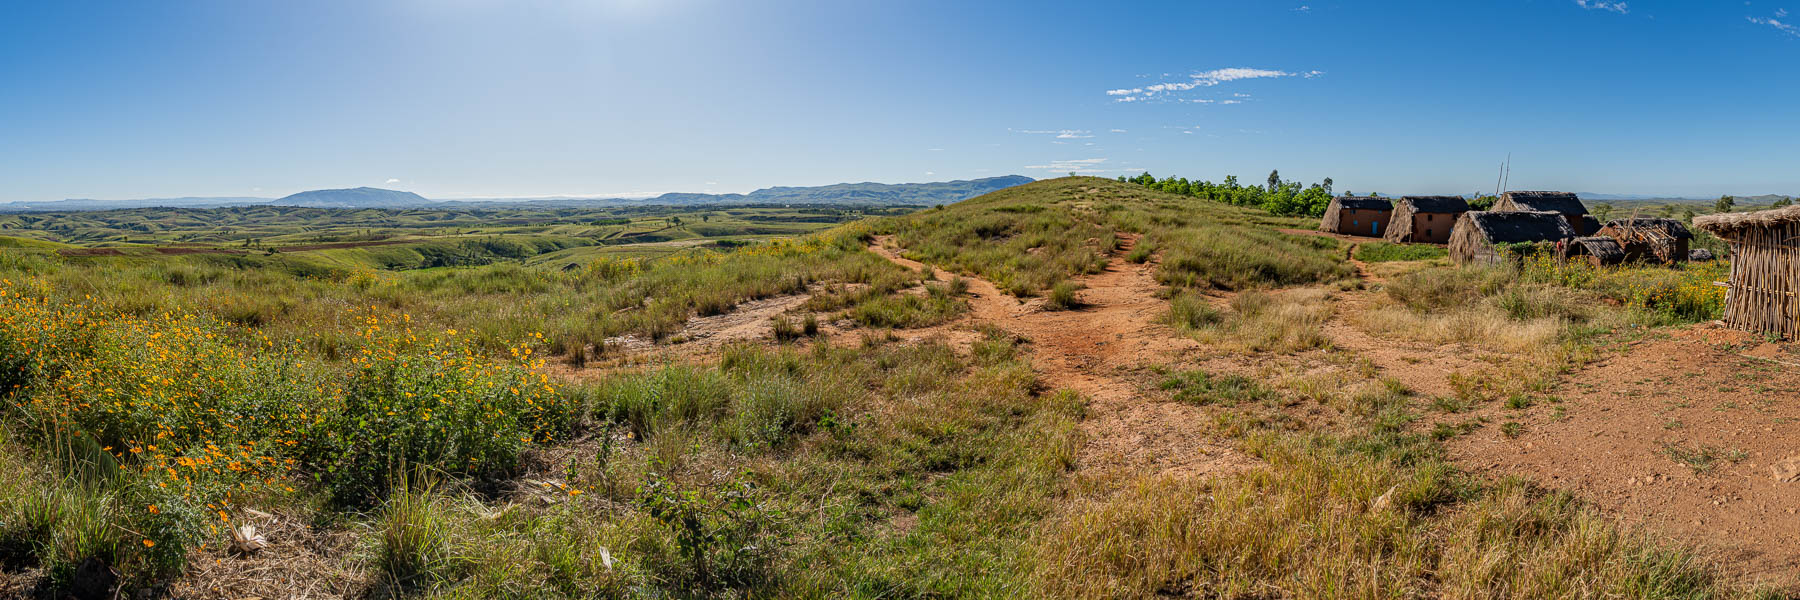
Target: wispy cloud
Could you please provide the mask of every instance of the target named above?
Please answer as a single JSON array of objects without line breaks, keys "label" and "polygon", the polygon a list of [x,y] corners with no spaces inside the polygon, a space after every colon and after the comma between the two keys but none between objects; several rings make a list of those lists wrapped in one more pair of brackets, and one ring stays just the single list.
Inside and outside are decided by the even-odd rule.
[{"label": "wispy cloud", "polygon": [[1278,70],[1239,67],[1209,70],[1190,74],[1188,80],[1159,83],[1147,86],[1107,90],[1105,93],[1120,102],[1131,102],[1148,100],[1156,97],[1160,94],[1168,94],[1215,86],[1227,82],[1252,79],[1265,79],[1295,77],[1312,78],[1322,75],[1322,71],[1291,72]]},{"label": "wispy cloud", "polygon": [[1779,20],[1779,18],[1786,16],[1786,10],[1776,12],[1776,18],[1768,18],[1746,17],[1751,23],[1770,26],[1778,30],[1791,36],[1800,37],[1800,26],[1790,22]]},{"label": "wispy cloud", "polygon": [[1605,0],[1575,0],[1575,3],[1582,8],[1590,10],[1600,10],[1623,14],[1629,14],[1629,7],[1627,2],[1617,2]]},{"label": "wispy cloud", "polygon": [[1127,131],[1128,130],[1115,128],[1108,130],[1112,133],[1126,133]]},{"label": "wispy cloud", "polygon": [[1042,170],[1061,173],[1069,172],[1082,173],[1097,173],[1124,170],[1122,169],[1108,169],[1102,168],[1108,160],[1107,158],[1089,158],[1087,159],[1054,160],[1042,165],[1029,165],[1024,167],[1025,169]]},{"label": "wispy cloud", "polygon": [[1308,5],[1301,5],[1301,6],[1291,9],[1292,12],[1307,13],[1312,12],[1312,7]]},{"label": "wispy cloud", "polygon": [[1076,139],[1089,138],[1093,137],[1092,132],[1087,130],[1062,129],[1058,130],[1008,130],[1017,133],[1040,135],[1053,135],[1059,139]]},{"label": "wispy cloud", "polygon": [[398,183],[401,181],[399,179],[395,178],[390,178],[385,181],[385,184],[393,184]]}]

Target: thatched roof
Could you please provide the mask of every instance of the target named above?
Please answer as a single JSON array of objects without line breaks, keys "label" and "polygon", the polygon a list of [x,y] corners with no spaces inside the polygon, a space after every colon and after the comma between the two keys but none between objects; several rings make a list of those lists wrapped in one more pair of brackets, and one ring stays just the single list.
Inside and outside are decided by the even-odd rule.
[{"label": "thatched roof", "polygon": [[1472,211],[1464,213],[1464,217],[1489,241],[1497,243],[1551,241],[1574,238],[1577,234],[1560,213],[1546,211]]},{"label": "thatched roof", "polygon": [[1583,215],[1588,214],[1586,207],[1575,193],[1548,191],[1514,191],[1504,193],[1503,200],[1510,200],[1521,211],[1551,211],[1569,215]]},{"label": "thatched roof", "polygon": [[1800,221],[1800,204],[1776,209],[1742,213],[1729,213],[1700,216],[1692,219],[1695,226],[1716,234],[1726,233],[1734,230],[1772,226]]},{"label": "thatched roof", "polygon": [[1399,199],[1399,204],[1411,204],[1415,212],[1424,213],[1457,213],[1469,211],[1469,206],[1465,199],[1459,196],[1406,196]]},{"label": "thatched roof", "polygon": [[1616,239],[1609,237],[1593,236],[1575,238],[1569,241],[1569,254],[1594,256],[1604,264],[1613,264],[1625,260],[1626,254],[1623,248]]},{"label": "thatched roof", "polygon": [[1334,202],[1338,203],[1341,208],[1348,209],[1373,210],[1392,210],[1392,204],[1388,199],[1374,196],[1341,196],[1334,199]]},{"label": "thatched roof", "polygon": [[1608,222],[1605,227],[1617,230],[1652,230],[1667,235],[1676,239],[1693,239],[1692,233],[1679,220],[1664,218],[1630,218],[1626,219],[1616,219]]}]

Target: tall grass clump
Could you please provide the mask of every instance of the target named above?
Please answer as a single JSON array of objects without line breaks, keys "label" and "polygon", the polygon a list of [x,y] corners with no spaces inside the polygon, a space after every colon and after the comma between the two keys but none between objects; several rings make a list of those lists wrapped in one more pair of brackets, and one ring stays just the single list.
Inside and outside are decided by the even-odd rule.
[{"label": "tall grass clump", "polygon": [[1189,290],[1184,290],[1175,293],[1170,300],[1170,309],[1165,321],[1180,332],[1189,333],[1221,322],[1224,316],[1206,297]]},{"label": "tall grass clump", "polygon": [[1190,330],[1204,341],[1239,347],[1254,352],[1291,353],[1330,347],[1330,339],[1324,334],[1323,327],[1332,314],[1329,291],[1317,288],[1299,288],[1277,294],[1254,291],[1242,292],[1233,297],[1229,303],[1231,311],[1223,316],[1217,325]]},{"label": "tall grass clump", "polygon": [[1082,306],[1077,296],[1077,292],[1082,286],[1070,281],[1064,281],[1056,284],[1052,287],[1046,299],[1045,307],[1051,310],[1068,310]]}]

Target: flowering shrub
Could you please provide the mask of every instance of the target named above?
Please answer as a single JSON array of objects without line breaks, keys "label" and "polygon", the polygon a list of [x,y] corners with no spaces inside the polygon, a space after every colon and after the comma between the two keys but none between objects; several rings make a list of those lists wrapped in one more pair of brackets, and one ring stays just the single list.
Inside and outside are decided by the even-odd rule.
[{"label": "flowering shrub", "polygon": [[1724,305],[1725,288],[1712,284],[1727,277],[1728,263],[1722,261],[1682,264],[1673,268],[1658,266],[1632,265],[1597,267],[1585,261],[1569,261],[1561,264],[1552,256],[1540,254],[1523,259],[1522,274],[1526,280],[1553,283],[1570,287],[1591,290],[1665,322],[1694,322],[1720,318]]},{"label": "flowering shrub", "polygon": [[291,491],[301,475],[317,480],[341,505],[368,506],[379,500],[392,476],[411,467],[479,477],[503,474],[515,468],[526,446],[549,441],[568,427],[571,412],[538,366],[528,341],[513,348],[511,359],[491,359],[451,331],[439,335],[414,331],[407,316],[385,316],[370,308],[343,361],[309,359],[298,343],[279,343],[258,332],[231,327],[213,317],[167,312],[136,317],[90,303],[52,300],[39,283],[2,281],[0,299],[0,408],[17,423],[22,440],[50,456],[79,456],[91,446],[95,458],[81,461],[81,470],[98,470],[110,510],[135,514],[130,543],[116,544],[112,564],[143,562],[179,566],[183,550],[230,523],[239,497],[254,491]]}]

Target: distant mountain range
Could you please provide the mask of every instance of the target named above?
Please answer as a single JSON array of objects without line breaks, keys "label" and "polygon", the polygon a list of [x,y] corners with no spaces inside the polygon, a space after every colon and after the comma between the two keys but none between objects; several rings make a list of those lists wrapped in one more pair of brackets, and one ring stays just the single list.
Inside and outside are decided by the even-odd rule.
[{"label": "distant mountain range", "polygon": [[233,197],[194,197],[124,200],[71,199],[58,201],[0,203],[0,212],[84,211],[152,207],[209,208],[229,206],[262,205],[362,209],[431,208],[500,208],[525,204],[541,207],[567,207],[729,204],[840,204],[878,206],[923,206],[960,201],[990,192],[1031,182],[1032,178],[1013,175],[980,179],[924,183],[887,184],[868,182],[809,187],[771,187],[743,194],[669,193],[647,198],[565,198],[543,199],[495,198],[452,200],[431,200],[415,193],[366,187],[307,191],[279,198]]},{"label": "distant mountain range", "polygon": [[436,203],[415,193],[366,187],[359,188],[318,190],[296,193],[267,203],[278,206],[292,206],[314,208],[410,208],[430,205]]}]

